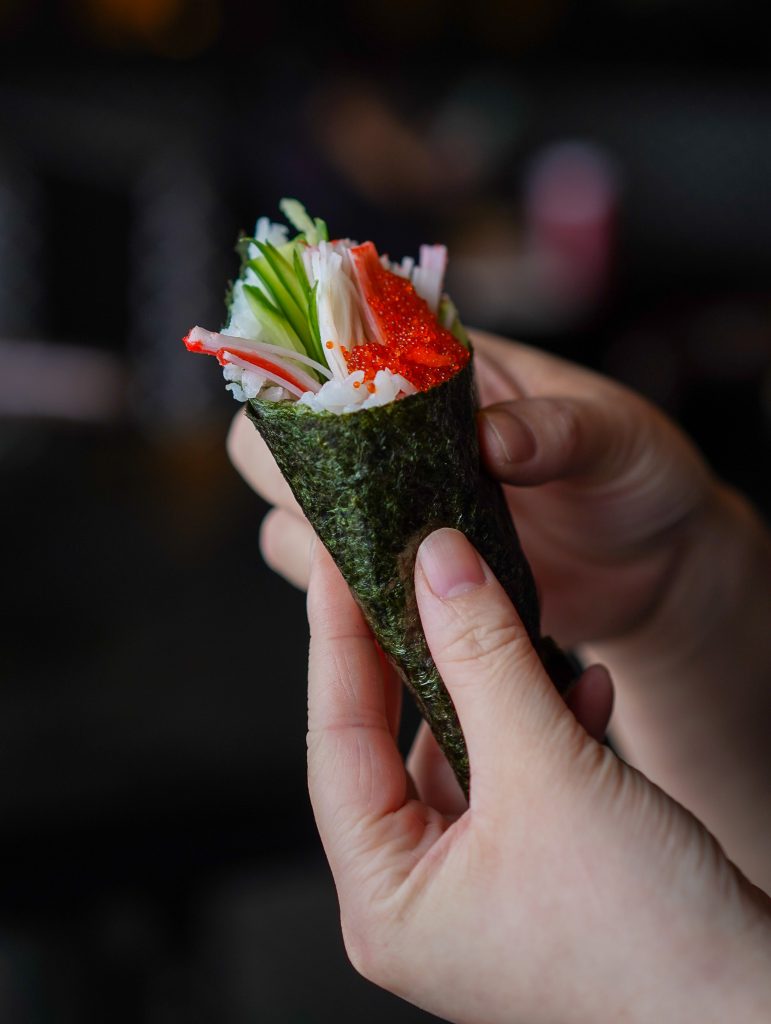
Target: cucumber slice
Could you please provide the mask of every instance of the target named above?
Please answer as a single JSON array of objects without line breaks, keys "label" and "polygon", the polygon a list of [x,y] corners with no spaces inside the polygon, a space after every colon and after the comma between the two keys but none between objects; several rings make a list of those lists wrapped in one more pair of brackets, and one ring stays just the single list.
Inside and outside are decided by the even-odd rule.
[{"label": "cucumber slice", "polygon": [[302,287],[296,276],[295,270],[286,258],[273,246],[269,243],[263,243],[257,242],[257,247],[268,263],[283,286],[293,298],[298,308],[302,311],[305,298]]},{"label": "cucumber slice", "polygon": [[[298,200],[289,198],[283,198],[279,203],[280,210],[296,230],[307,235],[315,233],[315,226],[313,221],[302,204]],[[311,244],[316,244],[314,240]]]},{"label": "cucumber slice", "polygon": [[311,294],[311,289],[300,252],[298,247],[294,247],[292,255],[293,263],[295,274],[300,284],[307,304]]},{"label": "cucumber slice", "polygon": [[308,300],[308,308],[309,320],[313,336],[321,358],[322,365],[328,365],[322,345],[318,317],[317,299],[318,283],[316,282],[311,291]]},{"label": "cucumber slice", "polygon": [[304,235],[309,245],[317,245],[321,240],[329,241],[329,232],[325,221],[319,218],[311,218],[302,204],[295,199],[285,198],[280,201],[279,206],[282,212],[297,231]]},{"label": "cucumber slice", "polygon": [[270,300],[260,288],[254,285],[244,285],[244,292],[255,316],[268,334],[271,342],[292,351],[306,354],[306,348],[292,327],[283,314]]},{"label": "cucumber slice", "polygon": [[457,309],[452,300],[448,295],[444,294],[440,301],[438,312],[438,319],[442,325],[446,324],[449,318],[450,325],[448,329],[455,339],[467,349],[470,347],[470,341],[461,321]]},{"label": "cucumber slice", "polygon": [[275,271],[272,265],[265,259],[257,259],[249,262],[249,266],[261,279],[269,291],[275,303],[277,309],[292,327],[306,350],[312,344],[312,336],[307,317],[302,306],[297,303],[293,295],[285,286],[284,281]]}]

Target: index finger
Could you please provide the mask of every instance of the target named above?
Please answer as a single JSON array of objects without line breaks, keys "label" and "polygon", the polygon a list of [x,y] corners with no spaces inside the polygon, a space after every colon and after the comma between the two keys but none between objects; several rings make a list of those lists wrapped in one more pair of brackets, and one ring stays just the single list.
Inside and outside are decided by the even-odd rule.
[{"label": "index finger", "polygon": [[407,777],[390,725],[383,662],[373,638],[349,590],[327,551],[318,542],[313,554],[308,599],[308,615],[310,623],[308,761],[310,795],[319,831],[334,874],[359,850],[352,837],[402,806],[407,798]]},{"label": "index finger", "polygon": [[469,334],[477,354],[481,396],[483,406],[522,397],[576,395],[587,396],[606,392],[610,387],[621,388],[592,371],[531,346],[482,331],[470,330]]}]

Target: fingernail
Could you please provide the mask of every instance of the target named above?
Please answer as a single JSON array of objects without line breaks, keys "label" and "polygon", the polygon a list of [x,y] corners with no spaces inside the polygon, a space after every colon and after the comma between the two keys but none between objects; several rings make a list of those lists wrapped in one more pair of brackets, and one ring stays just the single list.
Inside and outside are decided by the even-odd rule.
[{"label": "fingernail", "polygon": [[455,530],[445,528],[434,532],[422,542],[418,552],[418,562],[432,592],[441,599],[453,598],[477,588],[485,582],[485,575],[482,563],[474,548],[462,534]]},{"label": "fingernail", "polygon": [[521,463],[529,460],[536,453],[536,443],[534,434],[528,424],[514,413],[504,409],[490,409],[481,413],[483,427],[486,433],[486,440],[492,449],[492,453],[501,463]]}]

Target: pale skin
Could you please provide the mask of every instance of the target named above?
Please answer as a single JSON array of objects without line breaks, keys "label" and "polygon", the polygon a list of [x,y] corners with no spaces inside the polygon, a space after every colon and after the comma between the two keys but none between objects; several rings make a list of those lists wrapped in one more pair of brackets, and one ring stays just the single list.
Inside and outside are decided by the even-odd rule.
[{"label": "pale skin", "polygon": [[275,506],[263,525],[262,546],[267,562],[298,586],[310,585],[309,780],[314,810],[339,893],[345,942],[353,962],[367,977],[448,1020],[472,1024],[605,1021],[762,1021],[771,1019],[771,908],[760,888],[771,888],[771,801],[768,795],[771,651],[768,536],[747,504],[716,480],[694,448],[660,412],[618,385],[558,359],[488,336],[476,335],[482,449],[488,470],[509,485],[507,497],[541,591],[545,631],[607,664],[615,680],[614,736],[634,769],[600,745],[613,697],[608,672],[597,665],[586,671],[567,707],[555,694],[501,588],[466,540],[454,531],[437,531],[419,549],[415,580],[421,619],[435,660],[455,702],[468,741],[472,779],[468,806],[428,732],[422,727],[405,768],[394,741],[400,694],[343,582],[321,544],[310,554],[312,534],[253,427],[238,416],[228,441],[232,459],[251,484]]}]

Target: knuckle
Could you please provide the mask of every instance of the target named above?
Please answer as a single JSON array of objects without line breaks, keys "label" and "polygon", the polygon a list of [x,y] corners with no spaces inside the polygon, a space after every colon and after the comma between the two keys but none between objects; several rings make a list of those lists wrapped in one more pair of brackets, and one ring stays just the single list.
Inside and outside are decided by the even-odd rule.
[{"label": "knuckle", "polygon": [[565,458],[569,459],[580,451],[583,431],[580,413],[576,405],[572,402],[560,400],[554,400],[550,418],[556,446]]},{"label": "knuckle", "polygon": [[467,619],[459,615],[456,625],[457,632],[444,643],[444,659],[458,666],[473,663],[485,662],[489,665],[516,660],[524,654],[526,640],[523,628],[510,619],[488,617]]}]

